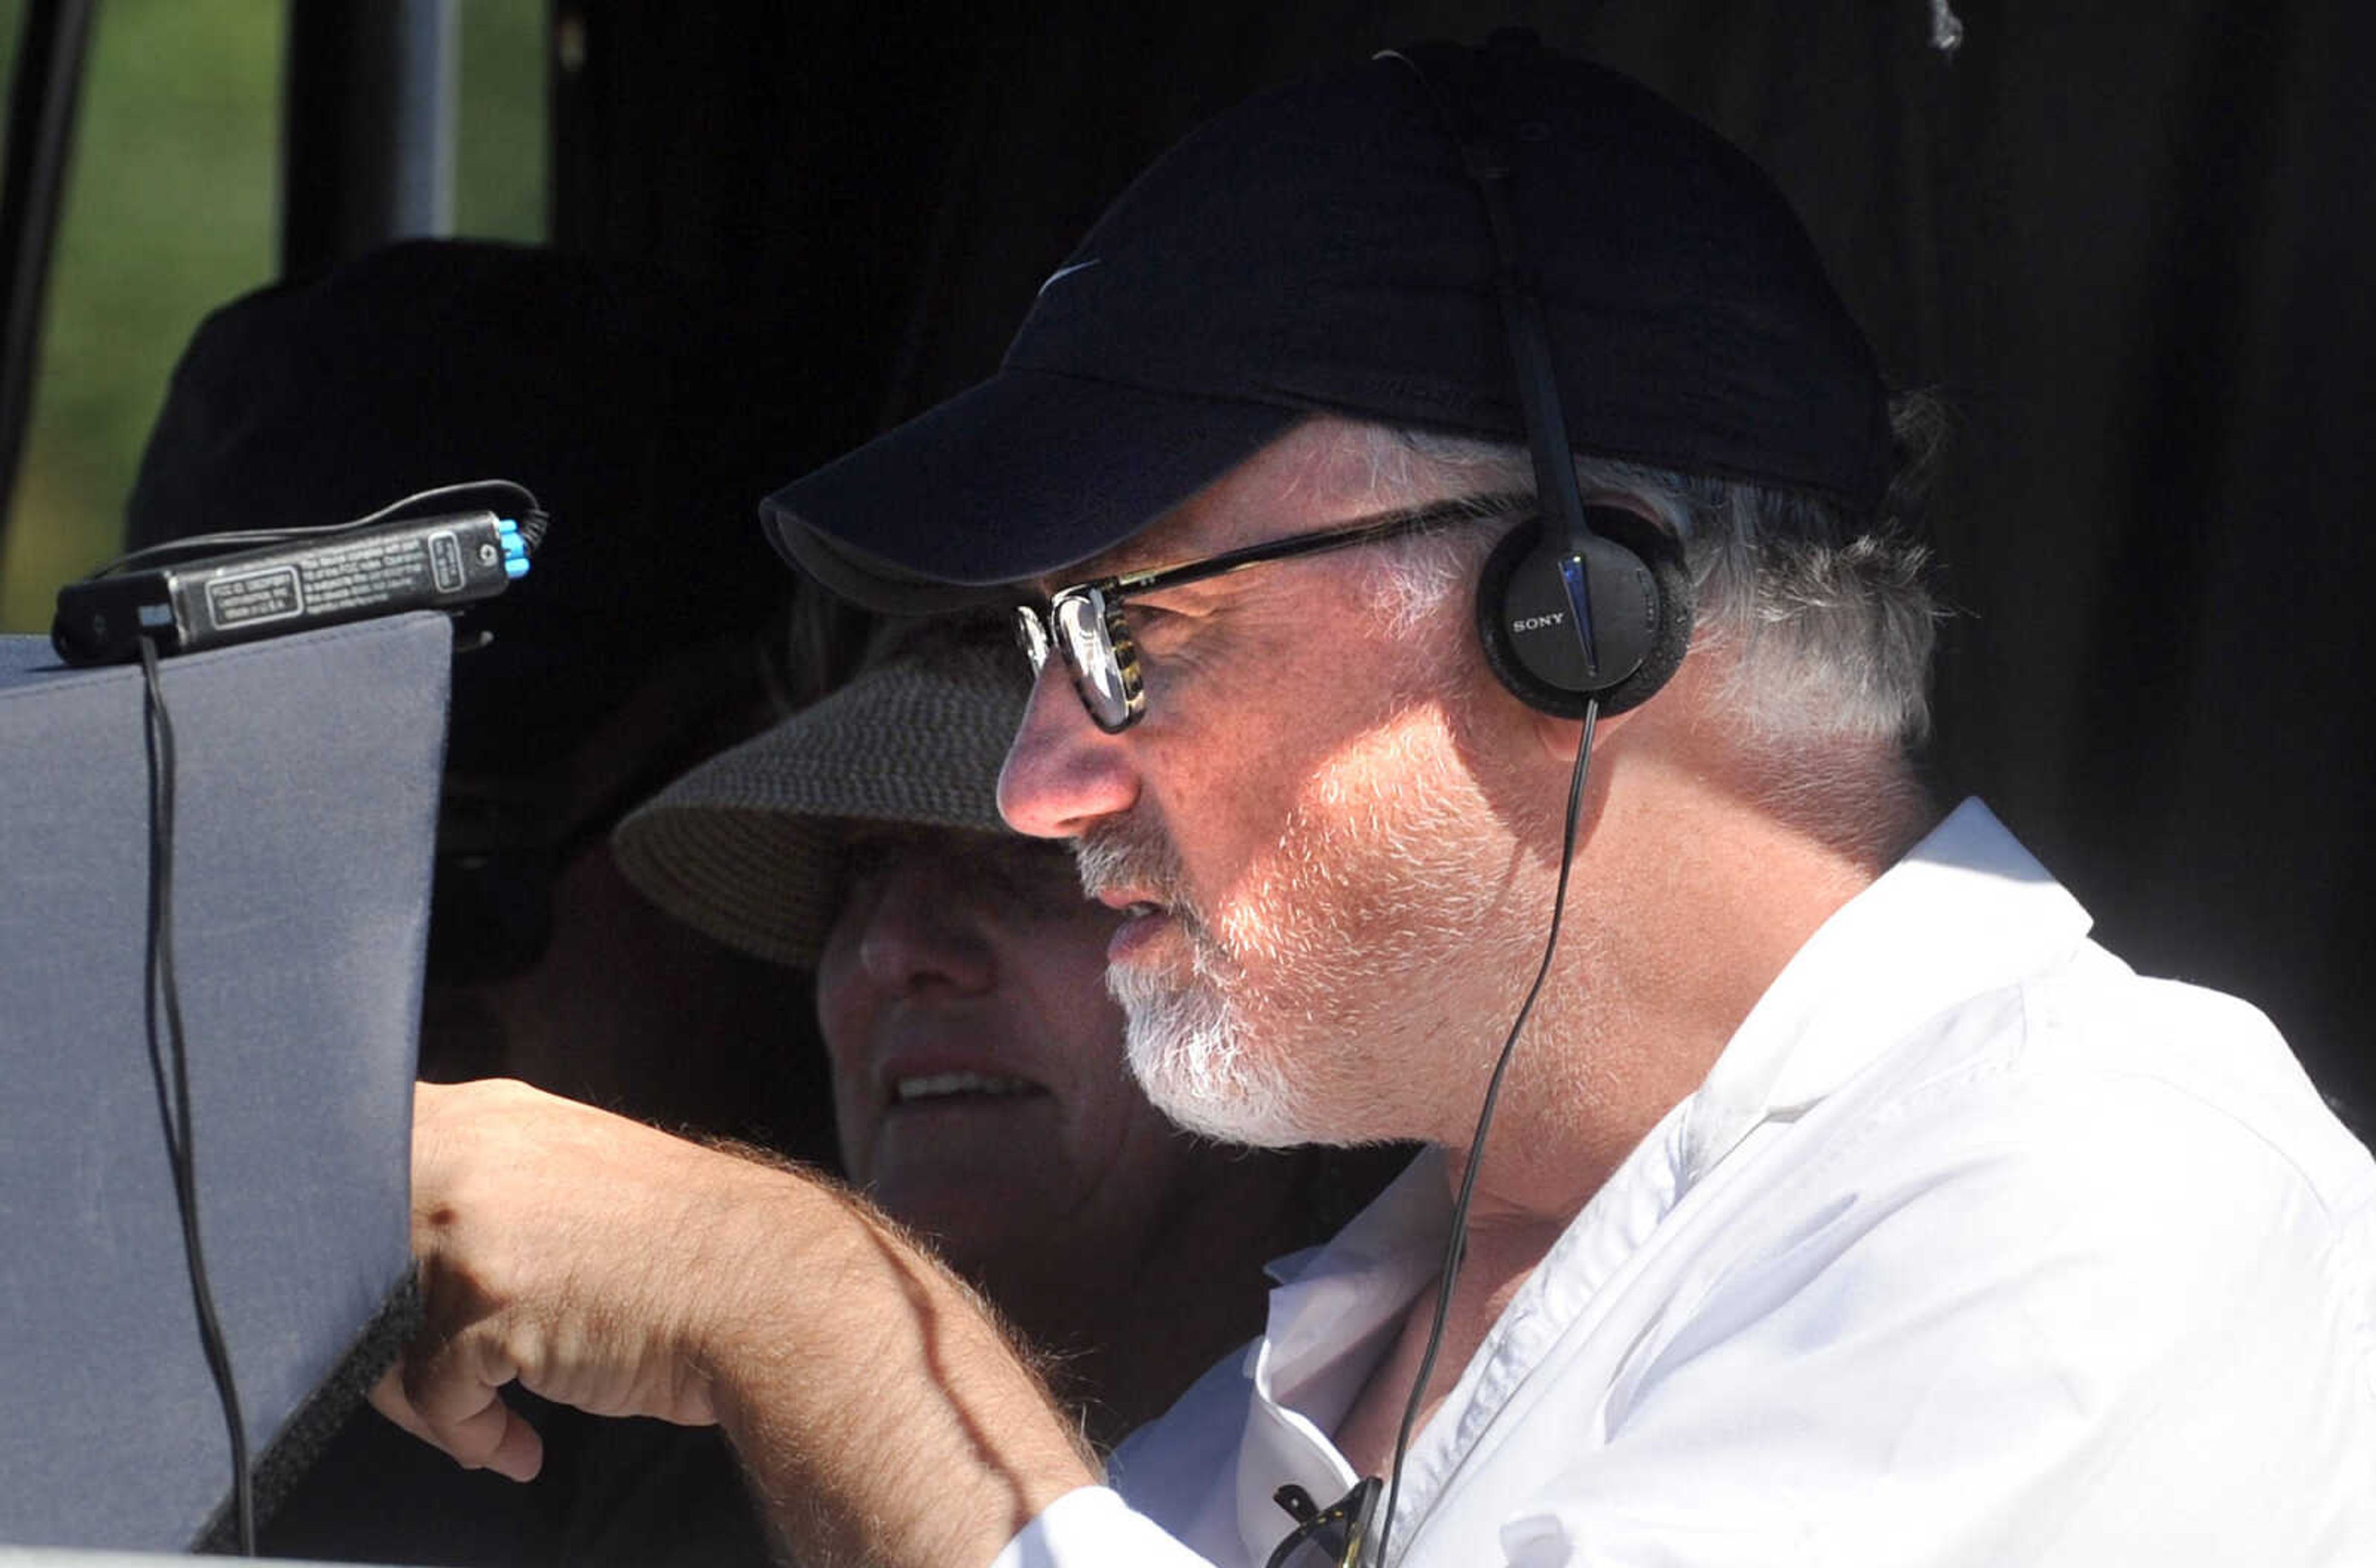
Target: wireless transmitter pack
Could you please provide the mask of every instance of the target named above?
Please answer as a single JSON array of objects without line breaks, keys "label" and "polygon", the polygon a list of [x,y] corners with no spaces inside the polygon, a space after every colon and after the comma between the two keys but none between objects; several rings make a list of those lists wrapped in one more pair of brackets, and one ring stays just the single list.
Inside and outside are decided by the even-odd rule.
[{"label": "wireless transmitter pack", "polygon": [[[355,522],[321,529],[216,535],[180,540],[136,553],[59,591],[51,641],[65,662],[84,665],[137,659],[144,637],[165,656],[416,609],[454,609],[496,595],[527,572],[546,522],[529,493],[504,481],[426,492]],[[481,497],[493,490],[524,503],[520,523],[487,509],[425,512],[427,506]]]}]

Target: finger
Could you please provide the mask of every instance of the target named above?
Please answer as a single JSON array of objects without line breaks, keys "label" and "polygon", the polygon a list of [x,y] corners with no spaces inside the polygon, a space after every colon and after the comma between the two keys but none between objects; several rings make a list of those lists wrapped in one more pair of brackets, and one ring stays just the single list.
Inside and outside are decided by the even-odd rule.
[{"label": "finger", "polygon": [[534,1479],[541,1468],[541,1439],[535,1427],[497,1396],[457,1429],[465,1443],[474,1447],[488,1438],[481,1467],[519,1483]]},{"label": "finger", "polygon": [[472,1375],[450,1354],[441,1353],[418,1360],[409,1358],[386,1372],[371,1390],[371,1404],[405,1431],[446,1453],[467,1468],[487,1468],[516,1481],[531,1480],[541,1468],[541,1440],[534,1426],[509,1408],[499,1395],[502,1380]]},{"label": "finger", "polygon": [[422,1442],[436,1446],[435,1440],[426,1424],[412,1408],[403,1391],[400,1362],[389,1367],[374,1383],[368,1395],[369,1403],[385,1417],[402,1430]]}]

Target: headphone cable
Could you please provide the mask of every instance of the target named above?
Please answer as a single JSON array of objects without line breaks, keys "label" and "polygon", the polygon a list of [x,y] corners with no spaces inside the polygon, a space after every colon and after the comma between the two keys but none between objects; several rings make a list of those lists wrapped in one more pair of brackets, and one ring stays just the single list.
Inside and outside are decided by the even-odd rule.
[{"label": "headphone cable", "polygon": [[1582,796],[1586,783],[1598,711],[1598,696],[1587,696],[1566,807],[1561,860],[1544,956],[1493,1066],[1454,1206],[1429,1336],[1398,1430],[1391,1466],[1384,1512],[1377,1526],[1375,1563],[1384,1566],[1406,1456],[1446,1328],[1449,1304],[1464,1255],[1467,1213],[1501,1089],[1522,1031],[1548,979],[1556,952],[1574,858]]},{"label": "headphone cable", "polygon": [[186,1043],[174,968],[172,917],[175,765],[173,731],[161,685],[154,638],[143,635],[137,641],[146,682],[145,723],[149,791],[149,867],[145,982],[145,1012],[148,1050],[203,1352],[224,1412],[233,1467],[233,1499],[239,1552],[253,1558],[256,1550],[255,1505],[246,1431],[226,1341],[216,1309],[202,1250],[192,1138],[192,1104]]}]

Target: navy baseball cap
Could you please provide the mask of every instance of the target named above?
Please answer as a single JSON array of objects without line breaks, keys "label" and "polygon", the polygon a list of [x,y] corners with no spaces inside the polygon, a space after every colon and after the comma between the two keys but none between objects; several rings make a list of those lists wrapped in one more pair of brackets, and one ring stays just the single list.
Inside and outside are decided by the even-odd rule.
[{"label": "navy baseball cap", "polygon": [[836,591],[877,609],[917,612],[1000,596],[1003,586],[1063,571],[1123,541],[1313,413],[1525,442],[1486,212],[1445,113],[1446,101],[1501,118],[1515,155],[1507,189],[1521,244],[1538,279],[1572,449],[1812,493],[1862,516],[1878,506],[1891,468],[1886,395],[1870,347],[1826,278],[1808,236],[1771,181],[1739,149],[1628,77],[1502,34],[1481,50],[1419,44],[1256,97],[1197,129],[1139,176],[1045,283],[994,376],[769,496],[762,515],[778,549]]}]

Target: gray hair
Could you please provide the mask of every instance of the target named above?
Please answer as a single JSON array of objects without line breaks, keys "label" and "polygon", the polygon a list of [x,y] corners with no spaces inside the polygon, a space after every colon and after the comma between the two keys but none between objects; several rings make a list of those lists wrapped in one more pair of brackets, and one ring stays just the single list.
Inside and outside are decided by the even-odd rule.
[{"label": "gray hair", "polygon": [[[1681,540],[1696,594],[1695,648],[1722,651],[1729,702],[1749,737],[1787,750],[1817,741],[1915,743],[1929,732],[1928,677],[1940,614],[1928,585],[1928,552],[1907,537],[1905,517],[1934,464],[1944,420],[1937,401],[1919,395],[1896,400],[1891,411],[1900,454],[1899,474],[1877,518],[1854,518],[1835,504],[1795,492],[1588,456],[1574,460],[1583,493],[1623,495],[1638,503]],[[1388,505],[1448,494],[1505,495],[1533,491],[1533,465],[1525,446],[1432,432],[1364,425],[1372,487]],[[1495,538],[1463,530],[1420,537],[1377,554],[1381,607],[1406,630],[1469,584]]]}]

